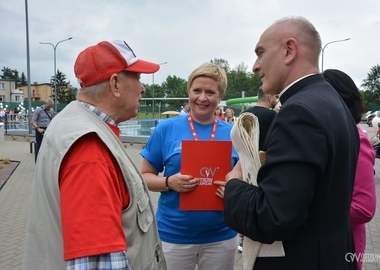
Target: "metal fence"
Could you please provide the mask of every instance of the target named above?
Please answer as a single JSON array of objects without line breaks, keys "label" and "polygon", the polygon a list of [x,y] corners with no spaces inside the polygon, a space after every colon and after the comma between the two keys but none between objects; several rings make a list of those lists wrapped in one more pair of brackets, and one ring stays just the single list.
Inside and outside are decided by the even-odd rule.
[{"label": "metal fence", "polygon": [[29,128],[29,123],[28,116],[29,115],[20,113],[16,114],[11,114],[7,112],[4,116],[0,117],[0,122],[4,123],[4,131],[7,136],[8,132],[9,131],[14,130],[23,131],[27,131]]}]

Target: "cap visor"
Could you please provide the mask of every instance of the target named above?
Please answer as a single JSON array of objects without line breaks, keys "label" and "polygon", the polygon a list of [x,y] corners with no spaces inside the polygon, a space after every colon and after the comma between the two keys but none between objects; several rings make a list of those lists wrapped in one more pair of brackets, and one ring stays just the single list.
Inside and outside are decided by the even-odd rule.
[{"label": "cap visor", "polygon": [[140,59],[132,65],[124,69],[124,70],[132,72],[149,74],[157,72],[160,68],[160,65]]}]

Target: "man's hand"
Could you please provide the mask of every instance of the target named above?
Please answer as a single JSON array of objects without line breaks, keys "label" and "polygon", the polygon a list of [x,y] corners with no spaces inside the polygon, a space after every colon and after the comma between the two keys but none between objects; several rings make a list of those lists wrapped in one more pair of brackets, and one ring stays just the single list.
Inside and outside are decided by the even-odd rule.
[{"label": "man's hand", "polygon": [[226,182],[227,182],[232,179],[236,178],[238,179],[242,179],[243,176],[241,166],[240,160],[234,167],[226,176]]},{"label": "man's hand", "polygon": [[222,199],[224,199],[224,195],[225,187],[226,182],[224,181],[214,181],[214,185],[215,185],[219,186],[217,188],[217,192],[215,194]]}]

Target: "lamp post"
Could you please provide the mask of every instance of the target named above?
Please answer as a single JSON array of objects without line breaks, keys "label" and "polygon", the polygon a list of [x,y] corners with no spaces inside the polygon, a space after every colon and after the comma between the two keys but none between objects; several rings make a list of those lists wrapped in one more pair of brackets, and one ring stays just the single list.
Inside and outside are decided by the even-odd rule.
[{"label": "lamp post", "polygon": [[[152,75],[152,109],[153,119],[155,115],[155,99],[154,94],[155,96],[154,87],[154,72]],[[163,65],[169,63],[167,62],[162,62],[164,63],[160,63],[157,65]]]},{"label": "lamp post", "polygon": [[28,125],[29,135],[33,134],[31,122],[32,118],[31,109],[32,103],[31,98],[32,100],[31,93],[30,74],[30,57],[29,38],[29,31],[28,8],[28,4],[27,0],[25,0],[25,8],[26,28],[26,41],[27,61],[27,81],[28,109]]},{"label": "lamp post", "polygon": [[324,54],[324,50],[326,47],[328,45],[332,43],[342,42],[350,40],[350,38],[346,38],[346,39],[337,40],[331,41],[325,44],[322,49],[322,58],[321,69],[323,73]]},{"label": "lamp post", "polygon": [[55,113],[57,113],[57,91],[56,74],[56,49],[59,43],[60,44],[62,42],[67,41],[72,39],[72,37],[69,37],[69,38],[62,40],[58,41],[55,45],[51,43],[47,42],[38,42],[41,44],[48,44],[52,46],[54,51],[54,101]]}]

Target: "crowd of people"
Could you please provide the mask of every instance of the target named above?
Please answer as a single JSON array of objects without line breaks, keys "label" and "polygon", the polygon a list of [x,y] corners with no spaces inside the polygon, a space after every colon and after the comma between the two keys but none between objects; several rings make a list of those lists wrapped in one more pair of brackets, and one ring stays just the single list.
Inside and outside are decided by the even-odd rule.
[{"label": "crowd of people", "polygon": [[[35,169],[23,261],[23,269],[106,269],[233,270],[240,235],[267,245],[280,240],[283,248],[282,256],[258,256],[247,269],[361,269],[365,245],[365,224],[373,218],[376,206],[375,181],[373,171],[375,157],[367,137],[357,126],[363,109],[359,91],[349,76],[342,71],[328,70],[321,73],[318,66],[321,49],[321,37],[313,24],[303,17],[286,17],[275,22],[262,33],[254,50],[257,57],[252,69],[261,79],[257,105],[244,111],[257,116],[260,135],[258,149],[266,154],[265,163],[259,168],[255,186],[242,180],[242,160],[232,146],[226,156],[228,162],[222,166],[228,171],[224,179],[213,179],[218,163],[219,155],[214,155],[206,160],[202,169],[192,175],[183,173],[183,141],[210,142],[217,146],[220,141],[232,143],[230,133],[238,119],[231,108],[224,110],[218,105],[225,95],[228,83],[226,72],[218,65],[208,62],[196,67],[189,76],[187,88],[188,100],[179,116],[167,119],[156,126],[141,154],[143,159],[140,168],[133,161],[119,138],[120,132],[117,124],[137,116],[140,98],[146,92],[140,80],[140,74],[151,74],[159,71],[159,64],[139,59],[125,40],[103,41],[80,52],[74,64],[74,72],[81,85],[77,98],[52,119],[49,114],[50,101],[44,105],[44,110],[32,122],[39,133],[43,134]],[[212,192],[205,193],[205,197],[220,200],[223,209],[186,210],[181,207],[181,198],[204,186],[213,186]],[[160,193],[156,211],[153,206],[149,191]],[[281,109],[275,106],[280,101]]]}]

